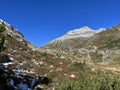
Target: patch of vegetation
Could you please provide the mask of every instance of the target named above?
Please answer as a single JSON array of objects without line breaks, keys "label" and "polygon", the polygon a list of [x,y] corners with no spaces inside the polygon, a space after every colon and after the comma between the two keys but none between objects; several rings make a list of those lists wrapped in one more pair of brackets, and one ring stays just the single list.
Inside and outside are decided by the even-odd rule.
[{"label": "patch of vegetation", "polygon": [[87,67],[86,62],[75,62],[71,63],[68,67],[68,69],[73,70],[71,71],[76,71],[85,70]]},{"label": "patch of vegetation", "polygon": [[98,62],[102,62],[102,54],[100,54],[96,52],[97,53],[90,53],[91,58],[92,62],[97,63]]},{"label": "patch of vegetation", "polygon": [[3,21],[1,25],[0,23],[0,52],[4,50],[5,49],[4,45],[5,39],[4,32],[6,29]]},{"label": "patch of vegetation", "polygon": [[54,72],[50,72],[46,75],[51,78],[56,77],[59,75],[58,73]]},{"label": "patch of vegetation", "polygon": [[109,63],[109,65],[113,65],[114,67],[114,65],[119,66],[120,64],[120,57],[118,57],[116,58]]},{"label": "patch of vegetation", "polygon": [[54,90],[120,90],[120,78],[117,76],[113,78],[112,78],[108,76],[103,76],[105,77],[96,77],[92,78],[90,77],[87,79],[85,79],[83,78],[77,81],[66,80],[63,82],[57,82],[54,86]]},{"label": "patch of vegetation", "polygon": [[99,48],[101,49],[104,48],[109,48],[109,49],[117,47],[117,49],[120,49],[120,39],[118,39],[116,40],[110,41],[103,46]]}]

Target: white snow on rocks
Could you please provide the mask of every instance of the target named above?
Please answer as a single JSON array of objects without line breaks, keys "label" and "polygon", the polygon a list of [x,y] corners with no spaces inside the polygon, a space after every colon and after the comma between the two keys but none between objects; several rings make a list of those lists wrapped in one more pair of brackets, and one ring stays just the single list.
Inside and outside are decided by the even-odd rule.
[{"label": "white snow on rocks", "polygon": [[8,67],[8,65],[14,64],[12,63],[14,62],[10,62],[6,63],[2,63],[3,66]]}]

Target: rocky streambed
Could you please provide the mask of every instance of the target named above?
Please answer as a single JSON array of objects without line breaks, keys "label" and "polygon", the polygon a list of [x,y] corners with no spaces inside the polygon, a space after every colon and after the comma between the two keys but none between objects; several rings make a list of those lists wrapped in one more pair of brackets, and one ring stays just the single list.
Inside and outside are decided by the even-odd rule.
[{"label": "rocky streambed", "polygon": [[22,74],[25,72],[22,73],[23,70],[15,69],[13,69],[11,70],[2,66],[0,66],[0,90],[41,90],[45,89],[41,86],[43,84],[48,85],[51,81],[51,79],[47,77],[43,76],[30,76]]}]

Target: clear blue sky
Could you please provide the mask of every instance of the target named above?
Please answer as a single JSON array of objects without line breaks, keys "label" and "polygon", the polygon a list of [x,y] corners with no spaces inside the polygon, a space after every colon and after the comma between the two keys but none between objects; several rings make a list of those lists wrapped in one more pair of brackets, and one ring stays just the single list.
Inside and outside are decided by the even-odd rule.
[{"label": "clear blue sky", "polygon": [[25,35],[25,39],[26,37],[29,41],[38,46],[41,46],[53,39],[54,39],[66,33],[67,31],[84,26],[86,26],[86,25],[94,29],[97,29],[101,27],[108,28],[112,26],[120,23],[120,0],[0,0],[0,18],[4,20],[12,25]]}]

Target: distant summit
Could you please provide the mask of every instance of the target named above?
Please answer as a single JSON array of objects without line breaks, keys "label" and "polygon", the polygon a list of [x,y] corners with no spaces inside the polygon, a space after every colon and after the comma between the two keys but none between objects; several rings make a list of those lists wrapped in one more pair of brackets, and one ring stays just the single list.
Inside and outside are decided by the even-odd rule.
[{"label": "distant summit", "polygon": [[102,31],[106,29],[102,28],[101,28],[97,30],[94,30],[88,27],[89,26],[84,26],[84,27],[77,29],[69,31],[68,33],[63,36],[63,37],[66,36],[68,38],[81,37],[90,37],[97,33]]},{"label": "distant summit", "polygon": [[107,30],[105,28],[101,28],[97,30],[94,30],[88,27],[88,26],[84,26],[78,29],[75,29],[68,32],[64,35],[54,40],[53,40],[44,46],[43,48],[46,48],[60,50],[67,50],[73,48],[80,48],[82,46],[83,42],[84,42],[89,38],[102,31]]}]

